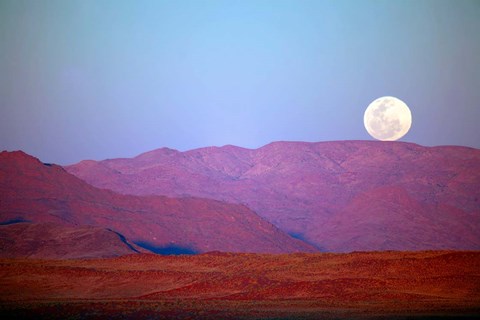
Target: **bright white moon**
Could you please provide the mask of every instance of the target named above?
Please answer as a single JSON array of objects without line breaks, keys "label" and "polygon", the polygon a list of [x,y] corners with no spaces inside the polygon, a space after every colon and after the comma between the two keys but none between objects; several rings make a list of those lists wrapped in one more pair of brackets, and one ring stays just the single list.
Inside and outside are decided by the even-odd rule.
[{"label": "bright white moon", "polygon": [[364,124],[367,131],[373,138],[384,141],[394,141],[399,139],[405,135],[409,131],[412,122],[412,118],[410,110],[406,104],[401,100],[397,98],[389,96],[385,96],[375,100],[366,108],[364,116]]}]

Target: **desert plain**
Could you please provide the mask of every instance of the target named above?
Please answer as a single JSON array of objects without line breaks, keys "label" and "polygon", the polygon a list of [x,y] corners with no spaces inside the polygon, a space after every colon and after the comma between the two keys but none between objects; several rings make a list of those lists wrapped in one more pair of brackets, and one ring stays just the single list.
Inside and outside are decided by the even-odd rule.
[{"label": "desert plain", "polygon": [[402,252],[388,251],[343,253],[251,254],[214,252],[197,255],[165,256],[149,254],[136,254],[104,259],[66,259],[62,260],[0,259],[0,312],[3,318],[61,319],[311,319],[425,319],[474,318],[480,314],[480,253],[471,251],[436,251]]}]

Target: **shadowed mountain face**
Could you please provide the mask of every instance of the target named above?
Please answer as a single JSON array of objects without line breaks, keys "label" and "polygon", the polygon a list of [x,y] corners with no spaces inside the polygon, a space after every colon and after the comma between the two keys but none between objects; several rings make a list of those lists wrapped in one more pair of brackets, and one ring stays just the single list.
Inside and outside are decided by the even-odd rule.
[{"label": "shadowed mountain face", "polygon": [[423,147],[415,144],[395,142],[341,141],[317,143],[289,142],[276,142],[255,150],[250,150],[232,146],[205,148],[182,152],[164,148],[145,153],[132,159],[114,159],[97,162],[85,161],[65,168],[71,173],[98,187],[110,189],[125,194],[145,195],[194,196],[244,204],[283,230],[324,250],[333,251],[373,250],[464,249],[480,249],[480,150],[463,147]]},{"label": "shadowed mountain face", "polygon": [[[0,223],[3,234],[11,234],[12,228],[21,228],[15,223],[22,222],[54,224],[62,236],[70,234],[69,242],[85,240],[85,245],[92,248],[93,253],[96,249],[90,243],[96,239],[108,241],[114,239],[119,242],[112,246],[112,255],[116,254],[116,247],[134,243],[150,251],[161,253],[195,253],[215,250],[228,251],[282,253],[280,252],[316,251],[313,247],[289,236],[258,216],[246,207],[238,204],[230,204],[214,200],[194,198],[177,199],[160,196],[151,196],[147,197],[122,195],[110,191],[95,188],[67,172],[60,166],[43,164],[36,159],[22,152],[1,152],[0,157]],[[16,230],[23,233],[22,239],[29,238],[48,241],[55,237],[55,232],[39,226]],[[79,233],[74,234],[59,226],[79,228]],[[100,228],[86,232],[83,226],[91,226]],[[32,248],[26,248],[24,252],[33,249],[38,243],[31,241]],[[109,255],[108,252],[101,251],[97,256]],[[12,246],[26,244],[13,241]],[[79,249],[84,253],[85,246],[80,245]]]}]

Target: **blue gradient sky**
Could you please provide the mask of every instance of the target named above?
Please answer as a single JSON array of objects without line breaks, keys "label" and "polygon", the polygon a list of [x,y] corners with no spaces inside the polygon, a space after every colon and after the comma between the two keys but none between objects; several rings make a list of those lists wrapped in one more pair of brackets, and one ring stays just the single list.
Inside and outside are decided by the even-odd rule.
[{"label": "blue gradient sky", "polygon": [[183,150],[206,146],[231,144],[253,148],[278,140],[314,141],[371,139],[363,127],[363,114],[367,105],[378,96],[395,95],[410,105],[413,117],[412,130],[401,140],[426,145],[451,144],[480,148],[480,1],[280,1],[173,1],[0,0],[0,149],[14,150],[21,149],[45,161],[67,164],[86,159],[128,157],[163,146]]}]

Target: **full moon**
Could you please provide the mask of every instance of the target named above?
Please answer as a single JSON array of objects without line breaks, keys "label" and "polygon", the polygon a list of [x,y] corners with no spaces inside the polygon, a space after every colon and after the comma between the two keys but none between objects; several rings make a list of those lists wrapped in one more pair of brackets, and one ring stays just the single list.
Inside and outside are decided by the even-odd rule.
[{"label": "full moon", "polygon": [[395,97],[385,96],[377,99],[370,103],[364,114],[364,125],[367,131],[373,138],[384,141],[394,141],[399,139],[405,135],[409,131],[412,122],[412,118],[410,110],[406,104],[401,100]]}]

